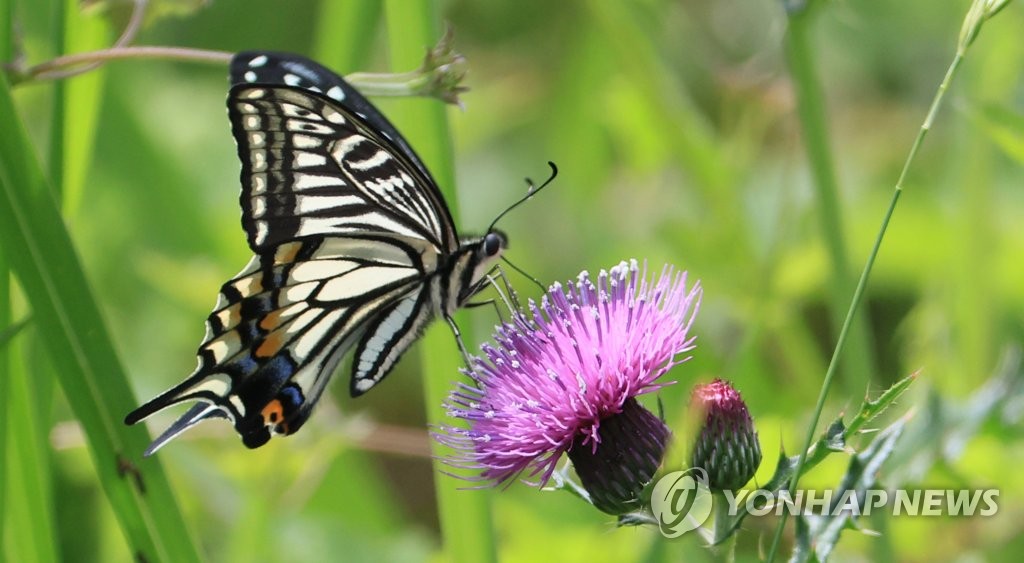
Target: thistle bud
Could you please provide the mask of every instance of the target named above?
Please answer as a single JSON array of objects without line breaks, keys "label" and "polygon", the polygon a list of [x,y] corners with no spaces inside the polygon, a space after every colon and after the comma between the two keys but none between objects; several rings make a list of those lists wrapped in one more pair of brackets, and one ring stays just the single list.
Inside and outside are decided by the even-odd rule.
[{"label": "thistle bud", "polygon": [[718,378],[710,383],[698,385],[694,388],[691,399],[692,406],[703,418],[691,455],[691,467],[701,467],[707,472],[709,489],[737,491],[751,479],[760,464],[762,457],[753,421],[745,404],[736,390],[728,383]]}]

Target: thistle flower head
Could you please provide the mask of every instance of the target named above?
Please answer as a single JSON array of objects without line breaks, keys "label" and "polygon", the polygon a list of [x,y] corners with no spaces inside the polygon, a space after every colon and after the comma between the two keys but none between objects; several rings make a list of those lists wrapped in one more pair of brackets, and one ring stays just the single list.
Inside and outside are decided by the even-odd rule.
[{"label": "thistle flower head", "polygon": [[710,383],[698,385],[693,389],[691,405],[703,419],[691,456],[691,467],[702,467],[707,473],[709,487],[713,490],[738,490],[751,479],[760,464],[762,457],[756,431],[747,407],[740,395],[729,383],[720,379],[716,379]]},{"label": "thistle flower head", "polygon": [[[472,384],[460,383],[445,403],[450,415],[468,422],[468,428],[442,427],[434,438],[455,448],[457,453],[448,460],[452,465],[481,471],[477,479],[497,484],[524,473],[541,485],[546,484],[563,453],[570,452],[585,487],[589,486],[580,461],[585,455],[645,466],[629,471],[603,470],[598,463],[593,476],[630,474],[634,480],[649,480],[661,459],[668,433],[663,423],[640,406],[633,398],[668,385],[658,379],[674,366],[689,359],[684,354],[693,349],[695,338],[688,333],[702,293],[698,283],[687,289],[685,273],[666,266],[657,279],[649,279],[634,261],[600,272],[595,283],[585,271],[573,283],[553,285],[539,303],[529,302],[528,313],[516,313],[511,322],[496,329],[495,346],[483,346],[484,357],[473,358]],[[631,444],[637,451],[622,450]],[[619,421],[615,417],[627,411]]]}]

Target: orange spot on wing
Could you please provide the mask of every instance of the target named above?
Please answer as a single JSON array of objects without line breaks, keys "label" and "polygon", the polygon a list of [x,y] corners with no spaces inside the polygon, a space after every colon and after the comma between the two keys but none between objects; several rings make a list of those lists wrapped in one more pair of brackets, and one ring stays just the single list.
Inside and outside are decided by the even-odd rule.
[{"label": "orange spot on wing", "polygon": [[276,426],[276,431],[284,434],[288,434],[288,427],[286,422],[284,422],[284,416],[283,407],[279,399],[274,399],[265,406],[261,412],[266,425]]},{"label": "orange spot on wing", "polygon": [[260,322],[259,327],[269,332],[274,331],[281,323],[281,309],[278,309],[267,314]]},{"label": "orange spot on wing", "polygon": [[278,332],[272,332],[266,336],[264,340],[256,350],[255,353],[257,357],[271,357],[276,355],[280,350],[283,345],[283,336]]}]

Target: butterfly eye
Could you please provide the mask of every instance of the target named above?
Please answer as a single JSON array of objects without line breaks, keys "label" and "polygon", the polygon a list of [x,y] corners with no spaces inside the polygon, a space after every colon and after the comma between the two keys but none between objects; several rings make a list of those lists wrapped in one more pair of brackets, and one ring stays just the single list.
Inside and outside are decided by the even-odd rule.
[{"label": "butterfly eye", "polygon": [[492,231],[485,236],[483,243],[484,252],[488,256],[494,256],[506,248],[507,244],[507,240],[503,234],[497,231]]}]

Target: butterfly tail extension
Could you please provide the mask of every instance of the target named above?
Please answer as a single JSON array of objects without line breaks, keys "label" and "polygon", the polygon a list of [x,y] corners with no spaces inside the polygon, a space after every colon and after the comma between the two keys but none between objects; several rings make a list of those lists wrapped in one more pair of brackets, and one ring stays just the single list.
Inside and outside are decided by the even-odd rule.
[{"label": "butterfly tail extension", "polygon": [[198,402],[162,433],[144,452],[145,457],[151,455],[169,441],[201,421],[212,418],[237,419],[237,414],[228,410],[226,399],[216,393],[217,379],[202,372],[198,372],[178,385],[168,390],[129,413],[123,421],[128,425],[133,425],[166,408],[188,401]]},{"label": "butterfly tail extension", "polygon": [[[148,401],[126,415],[124,421],[125,425],[133,425],[168,407],[190,400],[201,400],[205,397],[196,396],[204,390],[200,388],[206,375],[193,374],[189,378]],[[213,401],[206,400],[207,405]]]},{"label": "butterfly tail extension", "polygon": [[233,423],[243,442],[248,448],[257,448],[270,440],[272,426],[278,434],[290,434],[297,428],[297,424],[289,431],[286,426],[271,424],[285,419],[300,408],[304,400],[301,393],[296,393],[288,386],[278,391],[275,398],[266,403],[260,412],[247,416],[231,407],[231,398],[216,395],[203,388],[211,379],[206,373],[196,381],[191,379],[171,389],[126,415],[125,424],[135,424],[164,409],[186,401],[198,402],[155,439],[146,450],[144,456],[151,455],[168,442],[201,421],[213,418],[226,419]]},{"label": "butterfly tail extension", "polygon": [[227,416],[219,406],[202,401],[191,408],[148,446],[144,453],[144,457],[148,457],[154,454],[165,444],[189,428],[202,421],[209,418],[227,418]]}]

